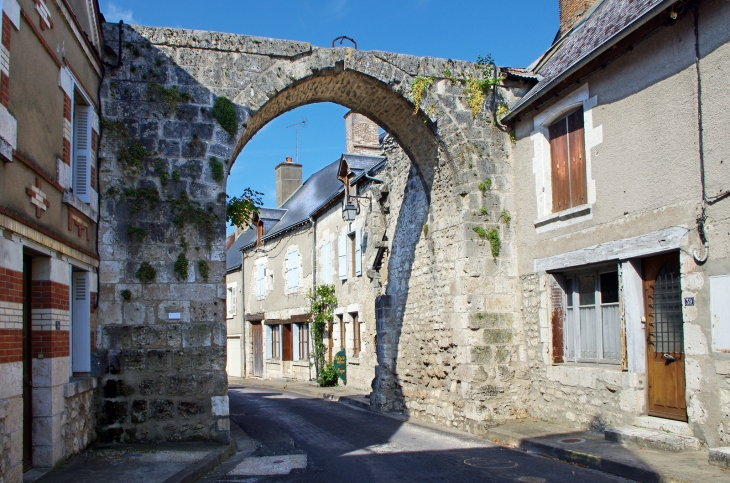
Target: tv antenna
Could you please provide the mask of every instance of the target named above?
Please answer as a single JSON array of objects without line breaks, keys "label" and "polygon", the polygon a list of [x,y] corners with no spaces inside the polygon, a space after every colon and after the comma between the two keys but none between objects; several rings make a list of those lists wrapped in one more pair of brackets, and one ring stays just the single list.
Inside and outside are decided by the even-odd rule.
[{"label": "tv antenna", "polygon": [[305,127],[307,122],[305,118],[302,118],[302,121],[298,123],[288,126],[287,125],[287,129],[290,128],[295,128],[295,138],[296,142],[295,147],[295,161],[298,165],[298,130],[300,126]]}]

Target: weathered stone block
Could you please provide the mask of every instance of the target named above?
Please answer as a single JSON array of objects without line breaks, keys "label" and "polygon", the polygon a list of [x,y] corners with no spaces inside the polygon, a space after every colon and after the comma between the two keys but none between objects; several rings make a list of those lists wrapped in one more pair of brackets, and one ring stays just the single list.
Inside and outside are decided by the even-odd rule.
[{"label": "weathered stone block", "polygon": [[153,349],[147,351],[146,360],[147,367],[146,368],[148,372],[163,372],[170,369],[172,357],[172,351],[168,350],[159,350]]},{"label": "weathered stone block", "polygon": [[175,418],[174,408],[175,406],[173,400],[161,399],[151,400],[149,407],[149,414],[150,418],[159,421],[167,420],[171,420]]},{"label": "weathered stone block", "polygon": [[108,379],[103,386],[103,395],[105,398],[109,398],[126,397],[132,395],[135,391],[134,387],[127,384],[121,379]]},{"label": "weathered stone block", "polygon": [[190,396],[198,393],[196,376],[192,374],[184,374],[180,375],[168,375],[166,379],[166,387],[165,394],[169,396]]},{"label": "weathered stone block", "polygon": [[132,402],[131,417],[131,422],[134,424],[141,424],[146,422],[148,418],[148,400],[135,400]]},{"label": "weathered stone block", "polygon": [[124,423],[127,417],[128,403],[125,401],[113,401],[105,400],[102,405],[101,413],[99,416],[99,424],[104,425],[110,425],[118,423]]},{"label": "weathered stone block", "polygon": [[191,401],[180,401],[177,406],[177,411],[180,416],[187,420],[193,415],[202,414],[205,412],[205,407],[201,402]]},{"label": "weathered stone block", "polygon": [[485,343],[492,344],[507,344],[512,342],[513,336],[513,331],[506,329],[485,329],[483,335],[483,339]]}]

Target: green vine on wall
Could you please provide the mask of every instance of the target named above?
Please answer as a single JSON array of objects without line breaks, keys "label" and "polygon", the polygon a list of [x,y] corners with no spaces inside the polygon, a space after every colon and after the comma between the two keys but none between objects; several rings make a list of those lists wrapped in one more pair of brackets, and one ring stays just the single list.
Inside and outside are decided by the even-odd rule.
[{"label": "green vine on wall", "polygon": [[505,77],[497,75],[497,68],[491,56],[488,55],[485,57],[478,56],[476,66],[478,73],[476,77],[456,77],[449,69],[445,69],[443,75],[447,79],[453,84],[458,83],[464,86],[464,94],[473,118],[476,118],[482,111],[484,103],[492,88],[501,84]]},{"label": "green vine on wall", "polygon": [[429,76],[417,76],[411,83],[411,87],[412,95],[414,106],[414,114],[418,113],[423,97],[430,86],[433,84],[435,76],[431,75]]},{"label": "green vine on wall", "polygon": [[188,273],[189,261],[184,253],[180,253],[178,257],[174,264],[174,271],[179,281],[180,280],[186,280]]},{"label": "green vine on wall", "polygon": [[156,280],[156,271],[149,262],[142,262],[135,274],[135,278],[139,279],[142,284],[148,284]]},{"label": "green vine on wall", "polygon": [[209,165],[211,169],[211,175],[213,179],[217,182],[223,181],[225,175],[224,171],[224,167],[223,163],[218,160],[216,156],[211,156],[209,160]]},{"label": "green vine on wall", "polygon": [[164,104],[164,112],[167,114],[172,113],[176,113],[180,103],[186,103],[191,101],[192,97],[189,93],[180,91],[177,86],[173,86],[170,88],[166,88],[157,82],[153,82],[148,85],[146,92],[146,99],[151,102],[158,102]]},{"label": "green vine on wall", "polygon": [[125,187],[123,190],[123,197],[130,202],[132,215],[144,209],[151,210],[157,207],[161,201],[159,193],[156,188],[131,188]]},{"label": "green vine on wall", "polygon": [[132,225],[128,227],[127,232],[131,240],[135,240],[140,243],[143,241],[146,236],[146,232],[144,228],[137,226]]},{"label": "green vine on wall", "polygon": [[210,267],[209,269],[209,264],[204,260],[199,260],[198,263],[198,269],[202,278],[207,282],[209,277]]},{"label": "green vine on wall", "polygon": [[119,149],[118,156],[118,161],[131,171],[133,175],[138,174],[141,169],[144,160],[151,156],[152,152],[145,148],[140,141],[134,140]]},{"label": "green vine on wall", "polygon": [[219,96],[215,101],[211,113],[224,130],[233,136],[237,133],[238,127],[237,114],[233,102],[225,96]]},{"label": "green vine on wall", "polygon": [[167,184],[169,180],[169,174],[167,170],[166,166],[164,162],[161,158],[156,158],[154,168],[160,179],[160,181],[163,186]]},{"label": "green vine on wall", "polygon": [[333,311],[337,305],[337,299],[335,295],[335,285],[320,285],[315,287],[313,293],[307,296],[310,302],[310,313],[311,319],[310,326],[313,345],[313,356],[316,375],[321,385],[327,381],[321,380],[321,373],[325,366],[325,355],[324,334],[328,323],[332,321],[333,315]]},{"label": "green vine on wall", "polygon": [[217,216],[212,212],[213,208],[211,207],[206,208],[198,202],[191,200],[186,190],[182,190],[178,199],[170,198],[171,208],[173,215],[173,223],[181,229],[188,225],[195,225],[204,235],[209,245],[215,230]]}]

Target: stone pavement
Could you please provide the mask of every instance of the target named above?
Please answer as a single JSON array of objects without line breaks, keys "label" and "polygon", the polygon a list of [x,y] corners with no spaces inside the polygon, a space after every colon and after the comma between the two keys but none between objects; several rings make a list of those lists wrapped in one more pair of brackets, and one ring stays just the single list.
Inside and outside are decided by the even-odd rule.
[{"label": "stone pavement", "polygon": [[268,388],[296,393],[330,400],[350,405],[364,409],[370,409],[370,394],[350,389],[346,386],[326,387],[320,387],[312,383],[300,381],[248,379],[233,377],[229,377],[229,388],[241,386]]},{"label": "stone pavement", "polygon": [[106,483],[126,483],[132,481],[138,481],[148,483],[193,483],[220,464],[234,452],[234,445],[225,445],[206,443],[167,443],[159,444],[116,445],[112,447],[98,447],[90,449],[61,466],[44,474],[41,469],[34,469],[24,475],[24,483],[97,483],[102,481]]}]

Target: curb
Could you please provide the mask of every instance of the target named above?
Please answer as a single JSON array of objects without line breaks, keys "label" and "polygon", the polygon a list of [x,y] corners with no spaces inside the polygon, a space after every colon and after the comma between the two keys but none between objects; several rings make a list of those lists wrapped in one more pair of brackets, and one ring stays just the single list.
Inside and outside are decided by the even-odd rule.
[{"label": "curb", "polygon": [[527,438],[521,438],[500,434],[488,434],[487,438],[495,437],[500,444],[504,444],[528,451],[560,459],[569,463],[574,463],[597,470],[644,483],[698,483],[697,481],[676,478],[645,468],[628,464],[624,462],[608,457],[604,457],[594,454],[567,449],[538,440]]},{"label": "curb", "polygon": [[235,442],[231,441],[228,445],[212,452],[207,456],[201,460],[193,463],[187,466],[177,473],[166,479],[161,483],[194,483],[211,471],[217,467],[236,452],[235,447]]}]

